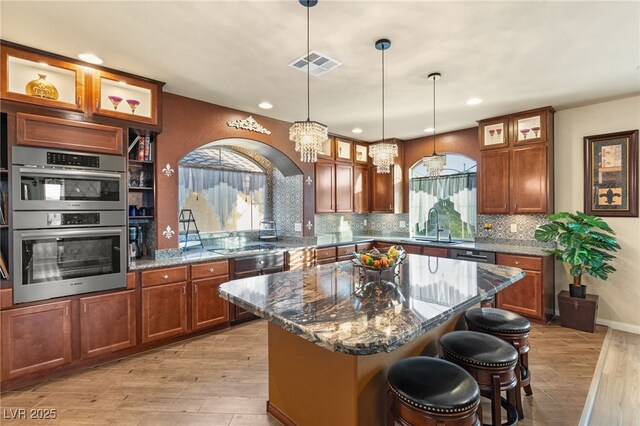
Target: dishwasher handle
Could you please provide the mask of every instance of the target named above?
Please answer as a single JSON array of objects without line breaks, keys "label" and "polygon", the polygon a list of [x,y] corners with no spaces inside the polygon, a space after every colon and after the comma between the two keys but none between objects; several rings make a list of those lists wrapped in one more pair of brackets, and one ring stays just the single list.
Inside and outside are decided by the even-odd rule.
[{"label": "dishwasher handle", "polygon": [[486,252],[474,250],[452,249],[450,252],[450,258],[460,260],[466,260],[478,262],[485,263],[496,264],[496,257],[494,252]]}]

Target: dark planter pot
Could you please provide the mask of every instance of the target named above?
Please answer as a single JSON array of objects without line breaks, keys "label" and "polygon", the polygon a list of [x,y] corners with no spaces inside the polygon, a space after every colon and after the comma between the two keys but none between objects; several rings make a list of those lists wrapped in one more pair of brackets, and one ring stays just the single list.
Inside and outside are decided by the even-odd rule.
[{"label": "dark planter pot", "polygon": [[569,288],[569,292],[571,297],[575,297],[585,299],[587,294],[586,287],[585,285],[576,286],[570,283]]}]

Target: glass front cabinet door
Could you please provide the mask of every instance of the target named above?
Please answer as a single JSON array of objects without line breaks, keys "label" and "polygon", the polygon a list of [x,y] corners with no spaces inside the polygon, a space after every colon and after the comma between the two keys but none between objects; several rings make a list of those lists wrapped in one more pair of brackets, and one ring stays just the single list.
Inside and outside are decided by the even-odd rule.
[{"label": "glass front cabinet door", "polygon": [[512,116],[511,121],[512,129],[511,136],[512,146],[534,143],[545,143],[547,140],[548,118],[548,109],[544,109],[531,111],[522,113]]},{"label": "glass front cabinet door", "polygon": [[508,147],[508,141],[509,117],[500,117],[491,119],[485,120],[479,122],[479,131],[480,149],[483,150]]},{"label": "glass front cabinet door", "polygon": [[94,71],[93,84],[92,113],[122,119],[156,125],[158,121],[157,103],[158,99],[158,86],[152,83],[102,71]]},{"label": "glass front cabinet door", "polygon": [[5,99],[77,111],[82,111],[86,102],[85,91],[85,74],[82,66],[29,52],[22,51],[3,45],[1,54],[3,76],[0,80],[0,96]]}]

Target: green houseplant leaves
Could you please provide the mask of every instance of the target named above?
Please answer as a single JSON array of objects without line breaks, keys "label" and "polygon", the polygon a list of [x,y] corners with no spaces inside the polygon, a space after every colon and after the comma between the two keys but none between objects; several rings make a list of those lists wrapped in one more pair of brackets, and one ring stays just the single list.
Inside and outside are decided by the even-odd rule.
[{"label": "green houseplant leaves", "polygon": [[610,253],[617,251],[620,247],[615,238],[615,233],[602,218],[585,214],[579,211],[574,214],[566,212],[561,212],[547,216],[551,223],[540,226],[535,232],[535,239],[544,242],[556,241],[557,248],[553,250],[546,250],[550,253],[556,255],[557,259],[569,265],[570,273],[573,277],[573,286],[581,286],[581,276],[586,273],[599,279],[606,280],[609,274],[617,270],[608,262],[616,257]]}]

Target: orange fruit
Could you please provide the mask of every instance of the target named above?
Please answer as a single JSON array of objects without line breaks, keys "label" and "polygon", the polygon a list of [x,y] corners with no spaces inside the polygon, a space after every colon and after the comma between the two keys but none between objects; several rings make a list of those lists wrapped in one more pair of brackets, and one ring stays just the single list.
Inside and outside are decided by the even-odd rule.
[{"label": "orange fruit", "polygon": [[376,260],[373,262],[373,266],[376,268],[380,268],[381,263],[380,260]]}]

